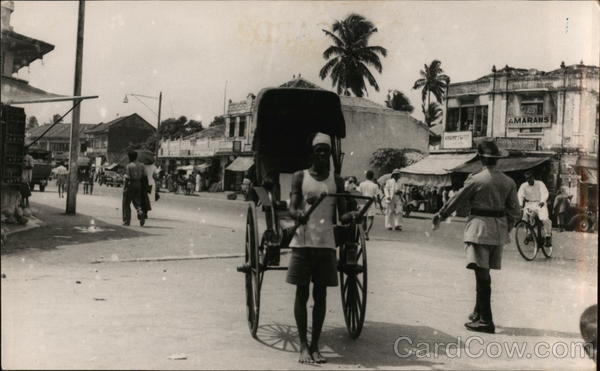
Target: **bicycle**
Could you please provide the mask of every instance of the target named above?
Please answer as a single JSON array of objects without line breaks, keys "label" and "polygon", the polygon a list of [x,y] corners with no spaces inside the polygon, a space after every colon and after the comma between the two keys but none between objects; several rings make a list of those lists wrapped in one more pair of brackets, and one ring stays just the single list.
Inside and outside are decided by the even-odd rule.
[{"label": "bicycle", "polygon": [[542,233],[543,227],[543,223],[539,218],[537,210],[528,207],[524,208],[525,218],[519,221],[515,225],[515,238],[518,250],[520,254],[525,260],[530,261],[535,259],[540,249],[542,252],[546,258],[551,258],[552,254],[552,246],[547,246],[544,242]]}]

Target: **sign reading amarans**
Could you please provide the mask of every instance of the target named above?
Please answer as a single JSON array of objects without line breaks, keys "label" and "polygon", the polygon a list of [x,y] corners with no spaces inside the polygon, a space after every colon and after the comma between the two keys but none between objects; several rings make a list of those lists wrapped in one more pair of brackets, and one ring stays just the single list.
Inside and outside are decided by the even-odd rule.
[{"label": "sign reading amarans", "polygon": [[552,123],[552,115],[544,115],[542,116],[523,116],[509,117],[507,120],[507,127],[512,128],[530,128],[547,127],[551,127]]}]

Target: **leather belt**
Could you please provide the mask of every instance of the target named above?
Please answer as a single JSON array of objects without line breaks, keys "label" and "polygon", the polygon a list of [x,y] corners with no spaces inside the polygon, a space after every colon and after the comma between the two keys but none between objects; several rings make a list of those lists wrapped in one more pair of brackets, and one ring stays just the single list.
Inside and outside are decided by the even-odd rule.
[{"label": "leather belt", "polygon": [[503,217],[506,215],[505,211],[492,210],[476,209],[472,209],[470,213],[472,215],[486,217],[494,217],[498,218]]}]

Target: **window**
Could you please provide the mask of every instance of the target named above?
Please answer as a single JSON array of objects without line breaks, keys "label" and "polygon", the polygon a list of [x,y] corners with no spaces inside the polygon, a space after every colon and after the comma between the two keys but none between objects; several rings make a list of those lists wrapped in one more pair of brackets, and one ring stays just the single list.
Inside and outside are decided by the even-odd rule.
[{"label": "window", "polygon": [[475,115],[474,130],[473,135],[474,137],[481,136],[486,136],[487,134],[488,110],[488,106],[476,106],[475,109]]},{"label": "window", "polygon": [[544,111],[543,108],[543,102],[525,102],[520,105],[521,114],[525,116],[534,116],[543,115]]},{"label": "window", "polygon": [[235,135],[235,119],[231,120],[230,121],[229,126],[229,130],[228,137],[234,137]]},{"label": "window", "polygon": [[50,143],[50,151],[57,152],[65,152],[69,151],[69,143]]},{"label": "window", "polygon": [[244,117],[240,117],[239,124],[238,135],[239,137],[243,137],[245,136],[246,122],[246,118]]},{"label": "window", "polygon": [[448,108],[447,112],[446,127],[446,131],[450,132],[459,130],[458,129],[459,117],[459,108]]},{"label": "window", "polygon": [[485,136],[487,133],[488,111],[488,106],[484,105],[478,106],[464,106],[456,108],[449,108],[447,112],[446,129],[447,132],[458,131],[472,131],[474,136]]}]

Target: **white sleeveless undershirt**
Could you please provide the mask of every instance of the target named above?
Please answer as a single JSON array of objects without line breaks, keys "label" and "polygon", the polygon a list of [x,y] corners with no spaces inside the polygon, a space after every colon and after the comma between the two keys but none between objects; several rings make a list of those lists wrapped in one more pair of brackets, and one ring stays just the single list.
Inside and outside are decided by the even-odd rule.
[{"label": "white sleeveless undershirt", "polygon": [[[290,247],[299,248],[307,247],[322,248],[331,248],[335,249],[334,228],[333,218],[336,205],[336,197],[325,197],[316,209],[312,213],[306,225],[301,225],[297,230],[295,235],[290,244]],[[311,207],[305,200],[311,197],[318,197],[324,192],[330,194],[336,193],[336,188],[335,177],[331,170],[327,179],[321,181],[315,180],[308,170],[304,170],[302,186],[302,190],[303,198],[301,208],[306,211]]]}]

